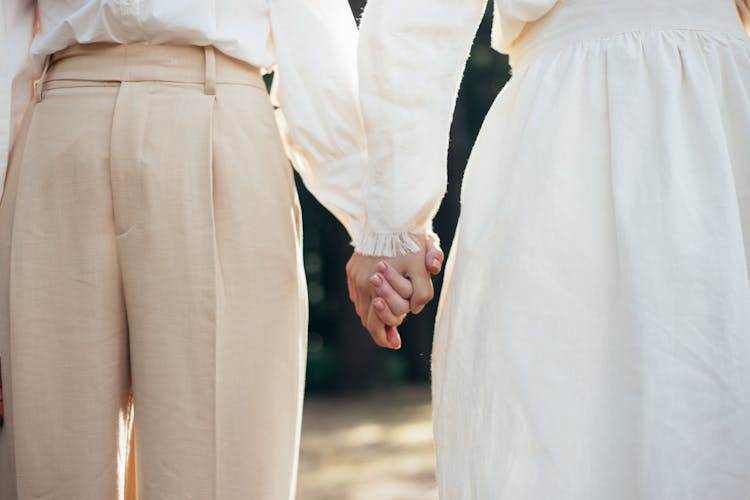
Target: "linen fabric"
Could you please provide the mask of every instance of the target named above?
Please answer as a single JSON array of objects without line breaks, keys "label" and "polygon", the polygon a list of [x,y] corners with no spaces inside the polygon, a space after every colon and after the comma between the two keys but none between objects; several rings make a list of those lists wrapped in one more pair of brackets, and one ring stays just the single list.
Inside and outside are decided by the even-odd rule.
[{"label": "linen fabric", "polygon": [[305,183],[321,202],[339,218],[353,237],[358,234],[362,216],[360,188],[366,160],[366,145],[359,107],[356,62],[357,28],[347,0],[81,0],[60,2],[56,0],[4,0],[0,5],[0,193],[6,168],[7,155],[32,92],[32,81],[39,76],[45,56],[77,44],[105,43],[158,45],[163,44],[214,46],[227,55],[270,71],[274,70],[274,104],[278,106],[277,118],[286,150]]},{"label": "linen fabric", "polygon": [[204,50],[198,46],[72,46],[52,63],[40,102],[31,106],[12,156],[8,187],[0,205],[0,349],[6,409],[5,427],[0,432],[0,496],[3,500],[212,499],[294,499],[306,344],[307,306],[301,255],[301,221],[292,174],[275,123],[273,109],[258,69],[216,53],[215,96],[210,69],[204,70]]},{"label": "linen fabric", "polygon": [[[446,187],[446,160],[451,119],[462,73],[472,40],[485,10],[486,0],[415,0],[405,3],[398,0],[369,0],[363,15],[359,52],[360,68],[360,93],[369,149],[369,165],[365,183],[365,210],[360,218],[365,226],[355,243],[358,252],[370,255],[394,256],[415,250],[417,246],[411,235],[429,232]],[[717,29],[712,19],[725,25],[730,21],[736,31],[737,11],[750,30],[750,3],[746,0],[735,0],[736,13],[725,5],[733,0],[718,0],[716,9],[720,14],[697,20],[691,14],[695,2],[655,2],[643,10],[635,6],[627,12],[596,18],[603,23],[597,33],[590,32],[591,18],[572,18],[569,25],[558,25],[569,42],[626,31],[647,29],[649,20],[665,21],[651,27],[655,29],[692,29],[697,21],[699,29]],[[545,23],[535,23],[557,5],[578,3],[591,4],[591,0],[498,0],[493,3],[492,47],[515,58],[521,51],[519,47],[540,38],[527,32],[532,29],[538,32]],[[608,0],[599,0],[600,9],[608,9]],[[623,26],[621,17],[629,21]],[[704,27],[703,20],[712,24]]]},{"label": "linen fabric", "polygon": [[[440,498],[455,500],[635,500],[692,499],[746,500],[750,495],[750,85],[750,43],[732,0],[561,0],[537,21],[528,23],[512,45],[513,76],[489,112],[476,143],[463,182],[461,218],[447,266],[433,353],[433,402]],[[393,59],[361,61],[364,76],[389,68],[384,78],[405,71],[400,93],[411,97],[417,87],[424,98],[410,107],[376,110],[375,100],[363,102],[372,160],[367,184],[369,224],[380,233],[418,230],[430,211],[415,208],[436,203],[449,110],[459,67],[482,10],[481,2],[433,2],[429,18],[398,19],[401,52]],[[362,54],[374,53],[396,41],[377,39],[396,3],[372,0],[362,25]],[[447,45],[456,47],[440,68],[405,65]],[[387,137],[400,137],[404,130],[413,130],[403,150],[387,151]],[[369,82],[362,92],[389,102],[388,87]],[[524,8],[524,2],[499,2],[500,9]],[[462,31],[448,23],[447,19],[465,23]]]}]

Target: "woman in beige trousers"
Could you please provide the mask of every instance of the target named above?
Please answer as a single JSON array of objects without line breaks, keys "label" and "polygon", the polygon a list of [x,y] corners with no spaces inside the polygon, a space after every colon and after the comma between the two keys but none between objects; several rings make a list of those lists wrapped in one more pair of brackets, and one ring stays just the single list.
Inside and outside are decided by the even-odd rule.
[{"label": "woman in beige trousers", "polygon": [[[69,2],[10,0],[0,6],[0,179],[6,178],[0,209],[0,352],[6,423],[0,431],[0,500],[217,499],[281,500],[294,497],[306,344],[306,293],[301,257],[301,218],[287,153],[312,191],[356,236],[355,211],[359,209],[359,185],[365,159],[364,142],[356,99],[356,28],[346,0],[85,1]],[[274,83],[281,134],[259,69],[275,66],[280,80]]]}]

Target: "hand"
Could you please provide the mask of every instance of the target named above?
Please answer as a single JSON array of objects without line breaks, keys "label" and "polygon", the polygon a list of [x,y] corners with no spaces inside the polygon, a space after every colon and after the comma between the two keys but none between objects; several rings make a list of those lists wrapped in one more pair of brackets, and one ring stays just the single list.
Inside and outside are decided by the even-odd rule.
[{"label": "hand", "polygon": [[[442,265],[443,255],[436,243],[430,238],[420,235],[417,239],[420,248],[417,252],[394,258],[371,257],[355,253],[347,264],[347,274],[350,298],[354,304],[363,325],[369,332],[376,344],[382,347],[397,349],[401,347],[401,340],[396,326],[401,324],[407,312],[419,313],[434,296],[432,284],[428,271],[438,273]],[[376,298],[376,294],[383,294],[388,301],[381,296]],[[386,280],[386,276],[390,277],[391,282]]]},{"label": "hand", "polygon": [[[381,321],[387,325],[399,327],[408,312],[419,313],[425,305],[412,304],[409,298],[413,298],[411,282],[405,277],[400,274],[385,261],[382,266],[378,268],[378,272],[370,281],[375,288],[377,297],[373,298],[372,302],[375,313]],[[425,268],[433,275],[439,274],[443,266],[444,255],[436,239],[428,238],[426,241]]]},{"label": "hand", "polygon": [[436,235],[432,234],[426,238],[425,268],[433,275],[440,274],[444,260],[444,254],[440,246],[440,242]]}]

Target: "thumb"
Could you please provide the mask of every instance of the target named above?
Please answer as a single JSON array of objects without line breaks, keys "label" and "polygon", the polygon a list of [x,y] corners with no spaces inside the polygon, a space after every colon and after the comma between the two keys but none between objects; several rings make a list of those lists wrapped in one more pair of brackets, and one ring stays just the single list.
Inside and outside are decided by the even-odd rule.
[{"label": "thumb", "polygon": [[410,300],[410,308],[412,313],[417,314],[423,310],[424,306],[432,300],[434,296],[434,290],[430,274],[423,269],[421,272],[410,274],[409,279],[411,280],[414,291]]},{"label": "thumb", "polygon": [[431,274],[435,275],[440,273],[444,260],[444,254],[438,243],[432,238],[427,238],[426,242],[425,263],[425,267]]}]

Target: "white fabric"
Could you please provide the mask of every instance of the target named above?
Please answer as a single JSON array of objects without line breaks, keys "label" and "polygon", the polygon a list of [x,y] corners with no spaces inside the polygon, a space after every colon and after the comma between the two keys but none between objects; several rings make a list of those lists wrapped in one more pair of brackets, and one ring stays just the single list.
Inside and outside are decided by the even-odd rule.
[{"label": "white fabric", "polygon": [[[732,0],[561,0],[547,15],[528,25],[512,44],[514,74],[488,114],[470,160],[463,184],[462,215],[449,259],[433,352],[433,405],[440,496],[446,500],[747,500],[750,496],[750,46]],[[416,30],[400,29],[402,54],[377,66],[398,74],[404,61],[420,60],[429,44],[460,46],[434,63],[420,80],[418,68],[405,68],[415,83],[405,78],[392,94],[379,87],[384,103],[402,92],[411,97],[417,87],[432,99],[451,99],[457,78],[452,69],[460,65],[481,8],[481,0],[434,1],[430,19],[463,21],[464,30],[430,30],[422,20],[398,20]],[[444,103],[415,108],[406,101],[386,130],[371,107],[365,107],[367,129],[384,135],[418,127],[425,132],[409,157],[435,158],[444,151],[443,129],[433,122],[448,118]],[[436,160],[398,163],[399,175],[413,180],[414,186],[390,184],[393,199],[412,198],[419,178],[442,176]],[[377,174],[394,168],[382,142],[373,144],[371,171],[366,190],[372,194],[387,185]],[[402,231],[419,211],[413,210],[379,231]],[[373,44],[373,29],[388,33],[389,27],[365,25],[362,43]],[[420,192],[420,200],[438,199],[442,189],[428,184],[432,193]]]},{"label": "white fabric", "polygon": [[537,20],[545,14],[556,4],[558,0],[496,0],[494,4],[494,19],[492,35],[492,46],[500,52],[507,53],[511,51],[514,43],[521,34],[527,23]]},{"label": "white fabric", "polygon": [[[397,255],[418,249],[410,235],[429,231],[446,188],[446,159],[451,119],[462,73],[472,40],[485,9],[486,0],[412,0],[370,0],[363,14],[359,55],[362,111],[365,118],[370,157],[366,186],[366,221],[363,235],[356,243],[357,252],[369,255]],[[499,50],[508,50],[527,22],[538,19],[554,5],[555,0],[497,0],[495,4],[495,25],[492,45]]]},{"label": "white fabric", "polygon": [[360,47],[359,54],[361,107],[365,118],[369,155],[369,166],[365,185],[366,206],[365,227],[362,238],[355,242],[357,252],[370,255],[396,255],[417,249],[409,234],[428,232],[445,190],[446,180],[446,157],[450,124],[459,82],[474,34],[484,12],[485,0],[408,0],[370,0],[365,9],[360,27]]},{"label": "white fabric", "polygon": [[[485,8],[486,0],[412,0],[407,3],[396,0],[369,0],[361,26],[360,55],[361,100],[370,151],[366,190],[365,230],[355,247],[360,254],[391,256],[410,252],[418,248],[410,235],[428,231],[444,194],[447,179],[445,165],[450,125],[456,95],[472,39]],[[560,2],[565,7],[575,7],[576,0],[495,0],[492,45],[498,51],[520,56],[519,44],[538,37],[528,35],[526,27],[543,17]],[[750,30],[750,3],[746,0],[736,0],[736,5],[744,20],[746,28]],[[690,11],[683,4],[656,2],[655,8],[668,9],[674,14]],[[637,25],[640,10],[633,8],[624,14]],[[585,33],[569,27],[566,35],[575,36]],[[605,32],[614,28],[608,21],[600,27]],[[607,0],[595,2],[606,8]],[[575,24],[581,24],[586,20],[576,19]]]},{"label": "white fabric", "polygon": [[[226,54],[260,67],[276,69],[275,98],[280,107],[279,119],[287,151],[308,187],[344,224],[355,238],[361,219],[361,181],[366,160],[366,143],[358,105],[356,60],[357,28],[347,0],[74,0],[3,0],[0,7],[0,192],[7,164],[8,149],[30,97],[32,80],[39,72],[44,56],[77,43],[111,42],[120,43],[213,45]],[[39,11],[39,30],[33,40],[35,6]]]},{"label": "white fabric", "polygon": [[29,48],[34,32],[34,3],[30,1],[4,1],[0,5],[0,196],[3,191],[10,141],[17,131],[22,116],[31,98],[34,69],[30,57]]}]

